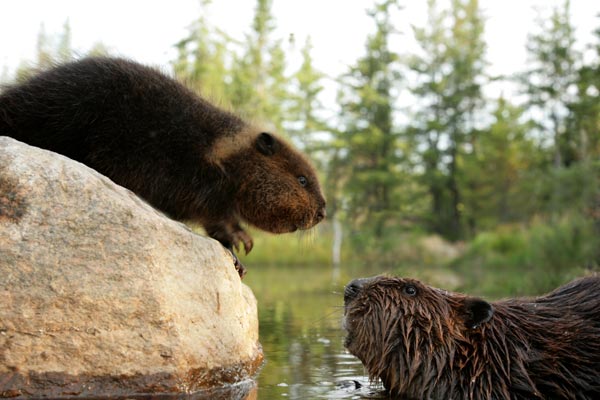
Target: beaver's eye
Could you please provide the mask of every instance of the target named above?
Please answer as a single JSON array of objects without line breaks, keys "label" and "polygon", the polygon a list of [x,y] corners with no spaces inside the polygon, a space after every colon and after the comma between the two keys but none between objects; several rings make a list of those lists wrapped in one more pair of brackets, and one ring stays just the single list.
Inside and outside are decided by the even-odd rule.
[{"label": "beaver's eye", "polygon": [[305,187],[307,185],[308,181],[306,177],[304,176],[299,176],[298,179],[298,181],[302,187]]},{"label": "beaver's eye", "polygon": [[412,285],[407,285],[403,287],[403,292],[408,296],[415,296],[417,293],[417,289]]}]

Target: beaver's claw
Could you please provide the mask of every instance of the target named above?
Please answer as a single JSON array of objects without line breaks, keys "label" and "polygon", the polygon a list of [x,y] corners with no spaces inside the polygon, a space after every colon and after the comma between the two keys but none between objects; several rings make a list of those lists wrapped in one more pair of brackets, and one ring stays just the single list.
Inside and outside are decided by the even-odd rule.
[{"label": "beaver's claw", "polygon": [[231,235],[232,239],[231,241],[236,251],[240,251],[240,244],[242,244],[244,248],[245,253],[248,254],[252,250],[253,246],[253,241],[251,237],[244,229],[237,225],[234,229]]},{"label": "beaver's claw", "polygon": [[233,260],[234,266],[239,275],[242,280],[247,272],[245,267],[237,257],[233,251],[233,250],[228,248],[232,256]]}]

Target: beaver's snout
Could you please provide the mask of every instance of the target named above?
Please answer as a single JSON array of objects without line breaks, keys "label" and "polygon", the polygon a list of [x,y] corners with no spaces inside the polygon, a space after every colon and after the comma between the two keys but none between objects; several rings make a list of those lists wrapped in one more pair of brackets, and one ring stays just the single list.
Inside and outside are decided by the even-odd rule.
[{"label": "beaver's snout", "polygon": [[344,300],[345,304],[354,299],[360,292],[366,283],[373,279],[371,278],[361,278],[350,281],[346,286],[344,292]]},{"label": "beaver's snout", "polygon": [[317,212],[315,218],[315,225],[317,224],[321,221],[326,217],[326,211],[325,206],[322,206]]}]

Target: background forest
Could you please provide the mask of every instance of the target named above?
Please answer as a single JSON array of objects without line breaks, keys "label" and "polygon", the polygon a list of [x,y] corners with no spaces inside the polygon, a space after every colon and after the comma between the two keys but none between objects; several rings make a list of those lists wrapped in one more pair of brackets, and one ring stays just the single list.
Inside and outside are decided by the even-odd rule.
[{"label": "background forest", "polygon": [[[243,41],[235,40],[201,16],[175,46],[178,51],[170,72],[207,97],[253,120],[264,121],[303,149],[317,164],[328,201],[328,222],[296,238],[255,233],[256,247],[242,262],[253,268],[275,264],[322,264],[349,268],[357,264],[371,264],[381,271],[430,277],[429,281],[446,287],[505,294],[545,290],[569,278],[600,267],[600,26],[584,52],[575,50],[574,28],[569,19],[569,1],[533,22],[527,44],[528,61],[515,76],[493,76],[489,73],[483,34],[486,22],[477,0],[450,0],[450,7],[442,7],[434,0],[428,0],[428,22],[402,34],[413,36],[419,49],[407,53],[398,43],[395,17],[403,11],[401,0],[375,1],[369,11],[373,29],[365,41],[364,53],[341,76],[327,77],[314,67],[310,39],[303,43],[276,36],[271,0],[257,0],[254,18]],[[74,58],[68,20],[62,33],[50,36],[41,30],[38,39],[36,69]],[[500,82],[511,82],[519,95],[490,94],[484,89]],[[14,76],[3,75],[4,82],[23,80],[34,71],[26,62]],[[335,90],[335,105],[324,105],[322,95],[327,88]],[[100,43],[88,52],[103,55],[110,51]]]}]

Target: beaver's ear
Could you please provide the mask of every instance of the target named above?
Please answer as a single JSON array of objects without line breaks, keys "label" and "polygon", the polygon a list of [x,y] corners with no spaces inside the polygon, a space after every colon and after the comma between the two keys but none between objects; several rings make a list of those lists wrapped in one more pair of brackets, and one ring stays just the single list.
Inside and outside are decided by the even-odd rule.
[{"label": "beaver's ear", "polygon": [[491,304],[479,298],[469,298],[465,298],[462,308],[463,315],[466,327],[470,329],[476,329],[482,324],[491,320],[494,311]]},{"label": "beaver's ear", "polygon": [[276,138],[271,135],[271,134],[263,132],[257,137],[256,142],[256,147],[258,151],[265,155],[270,156],[276,153],[279,148],[279,144]]}]

